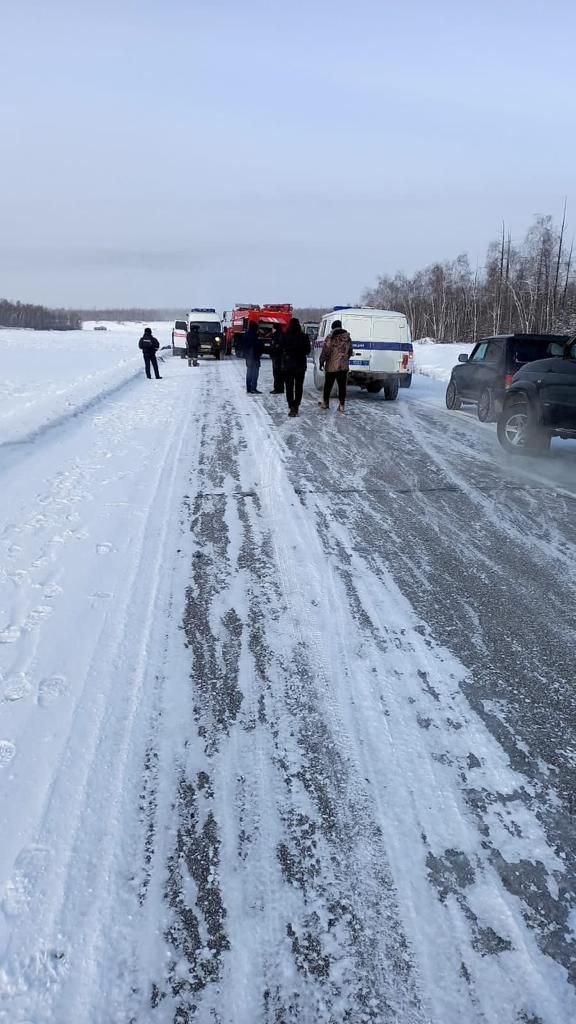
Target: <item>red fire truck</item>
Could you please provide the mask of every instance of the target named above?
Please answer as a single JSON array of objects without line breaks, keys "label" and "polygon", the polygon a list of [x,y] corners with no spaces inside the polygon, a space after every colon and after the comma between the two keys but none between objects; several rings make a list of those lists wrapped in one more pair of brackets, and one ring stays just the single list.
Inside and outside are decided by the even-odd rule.
[{"label": "red fire truck", "polygon": [[277,324],[281,324],[285,330],[293,314],[293,306],[289,304],[266,304],[261,306],[248,304],[237,304],[232,313],[231,324],[227,330],[227,351],[235,350],[240,337],[246,330],[250,321],[258,324],[258,332],[264,343],[264,352],[270,354],[270,344],[274,329]]}]

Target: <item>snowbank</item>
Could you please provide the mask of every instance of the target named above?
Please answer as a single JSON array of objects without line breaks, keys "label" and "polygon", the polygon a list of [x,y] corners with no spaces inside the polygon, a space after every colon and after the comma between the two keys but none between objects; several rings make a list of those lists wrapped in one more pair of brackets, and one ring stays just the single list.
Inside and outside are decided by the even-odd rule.
[{"label": "snowbank", "polygon": [[[131,380],[142,369],[142,360],[137,344],[142,328],[139,324],[108,324],[106,332],[90,330],[87,324],[83,331],[63,332],[40,332],[28,330],[0,330],[0,350],[2,354],[2,377],[0,381],[0,443],[14,443],[29,437],[73,414],[102,395],[114,390]],[[153,325],[161,347],[170,343],[170,324]]]},{"label": "snowbank", "polygon": [[470,343],[435,343],[426,339],[414,342],[415,368],[416,372],[440,381],[448,383],[452,368],[458,361],[458,357],[460,353],[470,354],[474,346]]}]

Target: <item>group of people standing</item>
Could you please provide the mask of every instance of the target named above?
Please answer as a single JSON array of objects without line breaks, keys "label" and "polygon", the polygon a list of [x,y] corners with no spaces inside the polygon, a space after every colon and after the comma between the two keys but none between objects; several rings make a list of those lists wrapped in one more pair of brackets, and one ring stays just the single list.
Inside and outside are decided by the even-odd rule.
[{"label": "group of people standing", "polygon": [[[271,354],[273,374],[273,385],[272,394],[286,394],[290,417],[297,417],[302,399],[304,381],[307,368],[307,358],[311,350],[310,338],[303,330],[298,318],[292,318],[285,331],[280,324],[276,325],[271,344]],[[341,320],[335,320],[322,348],[319,364],[325,375],[323,398],[319,405],[328,410],[331,392],[336,381],[338,387],[338,412],[344,412],[349,361],[352,351],[352,343],[349,333],[343,329]],[[246,362],[246,391],[250,394],[260,394],[257,387],[264,342],[258,333],[257,324],[250,322],[242,340],[241,352]]]},{"label": "group of people standing", "polygon": [[[307,368],[307,358],[311,350],[310,338],[303,330],[298,318],[292,318],[285,331],[280,324],[276,325],[271,345],[273,376],[272,394],[286,394],[290,417],[297,417],[302,399],[304,382]],[[320,370],[325,374],[323,397],[319,404],[322,409],[328,409],[332,390],[336,382],[338,390],[338,411],[343,414],[345,405],[349,360],[352,354],[352,343],[349,333],[343,328],[340,320],[334,320],[323,345],[319,361]],[[264,345],[256,324],[250,321],[236,353],[244,357],[246,364],[246,390],[248,394],[261,394],[257,386]],[[139,343],[144,359],[146,375],[150,379],[152,367],[156,378],[160,379],[156,355],[159,345],[150,328],[146,328]],[[190,331],[187,340],[188,361],[196,366],[200,349],[200,340],[197,332]]]}]

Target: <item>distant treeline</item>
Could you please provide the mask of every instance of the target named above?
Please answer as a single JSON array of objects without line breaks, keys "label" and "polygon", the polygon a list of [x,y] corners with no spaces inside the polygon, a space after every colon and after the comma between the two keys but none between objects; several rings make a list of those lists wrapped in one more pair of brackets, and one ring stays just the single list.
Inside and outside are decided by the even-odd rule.
[{"label": "distant treeline", "polygon": [[316,323],[320,321],[322,317],[328,310],[325,308],[294,308],[294,316],[299,319],[303,323]]},{"label": "distant treeline", "polygon": [[80,329],[82,325],[81,316],[75,311],[64,309],[50,309],[40,305],[0,300],[0,327],[19,328],[29,328],[39,330],[73,330]]},{"label": "distant treeline", "polygon": [[538,217],[521,244],[514,243],[503,225],[501,239],[489,245],[485,267],[473,270],[466,253],[451,261],[433,264],[411,276],[400,273],[380,278],[376,287],[365,292],[362,301],[369,305],[404,312],[409,320],[414,338],[429,337],[445,341],[473,341],[479,337],[508,332],[576,332],[576,281],[573,258],[573,242],[566,244],[565,214],[561,226],[557,227],[550,216]]},{"label": "distant treeline", "polygon": [[82,320],[88,320],[126,322],[167,321],[182,317],[184,309],[155,309],[133,308],[126,308],[122,309],[87,309],[79,310],[78,314]]}]

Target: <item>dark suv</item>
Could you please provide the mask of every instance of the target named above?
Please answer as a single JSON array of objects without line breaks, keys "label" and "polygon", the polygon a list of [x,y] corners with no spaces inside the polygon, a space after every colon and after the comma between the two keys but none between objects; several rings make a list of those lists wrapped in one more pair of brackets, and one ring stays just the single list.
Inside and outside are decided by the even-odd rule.
[{"label": "dark suv", "polygon": [[469,356],[462,354],[457,358],[460,364],[453,368],[446,393],[446,406],[452,410],[459,410],[464,402],[472,402],[477,404],[478,418],[484,422],[496,420],[502,408],[506,394],[515,374],[522,366],[535,360],[540,360],[555,352],[562,352],[570,337],[563,335],[527,334],[510,334],[480,339]]},{"label": "dark suv", "polygon": [[497,428],[499,442],[508,452],[532,454],[542,452],[549,448],[551,437],[576,438],[576,339],[565,344],[561,355],[556,355],[527,364],[515,374],[513,382],[507,392]]}]

